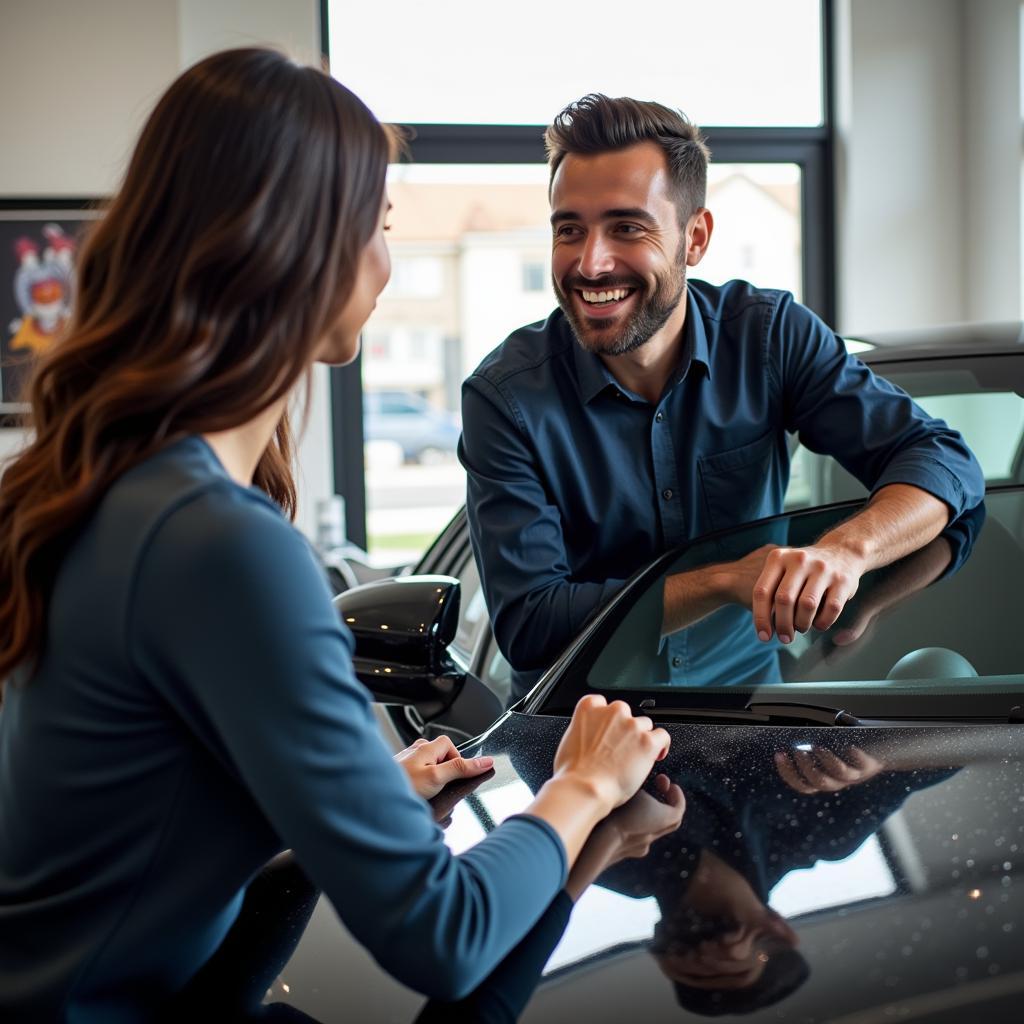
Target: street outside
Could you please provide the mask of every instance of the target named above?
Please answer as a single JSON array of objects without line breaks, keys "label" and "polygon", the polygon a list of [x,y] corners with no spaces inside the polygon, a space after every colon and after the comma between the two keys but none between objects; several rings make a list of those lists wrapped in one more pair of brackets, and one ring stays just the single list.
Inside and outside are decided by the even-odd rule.
[{"label": "street outside", "polygon": [[397,565],[415,561],[448,522],[465,500],[465,473],[460,464],[453,459],[436,465],[403,464],[388,466],[368,466],[366,474],[368,544],[371,561],[377,565]]}]

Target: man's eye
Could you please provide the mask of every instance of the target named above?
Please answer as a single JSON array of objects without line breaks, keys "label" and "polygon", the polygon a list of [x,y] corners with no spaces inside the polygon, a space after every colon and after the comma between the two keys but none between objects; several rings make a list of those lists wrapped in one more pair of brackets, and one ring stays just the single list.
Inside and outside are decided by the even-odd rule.
[{"label": "man's eye", "polygon": [[618,233],[631,234],[639,233],[643,230],[641,226],[634,224],[621,224],[617,226]]},{"label": "man's eye", "polygon": [[578,228],[572,225],[562,225],[555,230],[556,237],[570,237],[578,233]]}]

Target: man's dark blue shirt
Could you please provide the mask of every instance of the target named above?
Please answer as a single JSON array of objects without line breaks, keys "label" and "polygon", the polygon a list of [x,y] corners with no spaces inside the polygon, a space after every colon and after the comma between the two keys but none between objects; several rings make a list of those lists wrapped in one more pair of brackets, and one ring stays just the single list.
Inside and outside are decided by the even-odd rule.
[{"label": "man's dark blue shirt", "polygon": [[468,522],[497,643],[519,676],[548,666],[591,616],[636,570],[661,553],[694,537],[781,512],[789,474],[788,433],[796,433],[808,449],[833,456],[871,491],[893,483],[913,484],[946,502],[954,519],[983,499],[982,471],[959,434],[924,412],[904,392],[873,374],[816,315],[782,291],[757,289],[739,280],[720,286],[689,280],[682,359],[656,405],[622,388],[600,358],[579,346],[562,311],[517,331],[485,359],[464,384],[461,459],[468,473]]}]

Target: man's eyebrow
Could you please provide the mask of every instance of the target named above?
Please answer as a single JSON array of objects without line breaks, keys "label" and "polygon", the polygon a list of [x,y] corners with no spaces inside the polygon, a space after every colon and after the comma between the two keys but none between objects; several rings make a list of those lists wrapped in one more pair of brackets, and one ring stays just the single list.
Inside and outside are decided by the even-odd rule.
[{"label": "man's eyebrow", "polygon": [[579,214],[574,211],[556,211],[551,214],[550,221],[552,225],[566,221],[580,219]]},{"label": "man's eyebrow", "polygon": [[654,224],[656,219],[646,210],[642,208],[635,207],[631,208],[623,208],[607,210],[602,215],[602,219],[635,219]]},{"label": "man's eyebrow", "polygon": [[[616,208],[603,211],[601,219],[631,219],[640,220],[649,224],[656,224],[655,218],[645,208],[634,207],[630,208]],[[574,211],[566,211],[560,210],[552,213],[550,220],[552,225],[566,221],[577,220],[581,219],[580,214]]]}]

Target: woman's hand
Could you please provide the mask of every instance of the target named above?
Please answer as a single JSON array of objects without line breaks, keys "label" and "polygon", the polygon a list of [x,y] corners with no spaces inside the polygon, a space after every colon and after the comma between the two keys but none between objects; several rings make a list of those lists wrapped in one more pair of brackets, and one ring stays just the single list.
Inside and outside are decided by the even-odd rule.
[{"label": "woman's hand", "polygon": [[654,728],[651,719],[645,716],[634,717],[629,706],[623,700],[609,703],[600,695],[593,694],[584,697],[578,702],[571,721],[560,743],[554,759],[554,781],[569,779],[589,790],[602,801],[605,814],[629,800],[640,788],[656,762],[664,758],[669,749],[670,737],[664,729]]},{"label": "woman's hand", "polygon": [[570,867],[574,864],[586,840],[597,823],[639,790],[655,763],[668,753],[670,738],[664,729],[656,728],[647,716],[634,717],[628,705],[621,701],[608,704],[603,696],[591,694],[580,699],[555,755],[552,778],[543,785],[526,813],[547,821],[562,839]]},{"label": "woman's hand", "polygon": [[476,777],[490,770],[493,765],[493,758],[488,756],[466,759],[461,757],[451,739],[445,734],[432,741],[418,739],[409,747],[394,755],[394,759],[406,772],[417,794],[426,799],[434,798],[449,782]]}]

